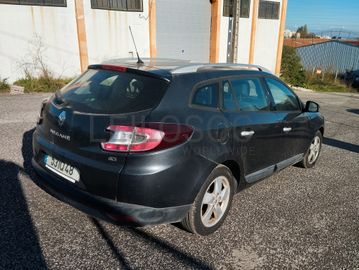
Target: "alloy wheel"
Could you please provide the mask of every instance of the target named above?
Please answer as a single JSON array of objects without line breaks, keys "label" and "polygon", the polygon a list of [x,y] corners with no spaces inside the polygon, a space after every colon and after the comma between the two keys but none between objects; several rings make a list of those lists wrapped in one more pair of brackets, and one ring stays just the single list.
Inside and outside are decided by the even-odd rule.
[{"label": "alloy wheel", "polygon": [[209,186],[206,191],[203,197],[201,207],[201,221],[205,227],[211,227],[218,223],[221,219],[226,211],[229,203],[231,188],[229,181],[225,176],[220,176],[215,178]]},{"label": "alloy wheel", "polygon": [[320,144],[321,142],[319,136],[316,136],[311,143],[309,150],[308,161],[309,164],[313,164],[317,159],[319,155],[320,149]]}]

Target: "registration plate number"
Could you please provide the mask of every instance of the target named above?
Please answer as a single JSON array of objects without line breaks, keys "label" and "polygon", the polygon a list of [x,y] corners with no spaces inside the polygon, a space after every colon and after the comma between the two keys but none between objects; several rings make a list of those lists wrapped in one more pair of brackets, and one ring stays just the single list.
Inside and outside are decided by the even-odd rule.
[{"label": "registration plate number", "polygon": [[73,183],[79,182],[80,178],[80,174],[78,170],[74,167],[59,160],[49,155],[45,155],[44,160],[45,166],[50,170],[60,176]]}]

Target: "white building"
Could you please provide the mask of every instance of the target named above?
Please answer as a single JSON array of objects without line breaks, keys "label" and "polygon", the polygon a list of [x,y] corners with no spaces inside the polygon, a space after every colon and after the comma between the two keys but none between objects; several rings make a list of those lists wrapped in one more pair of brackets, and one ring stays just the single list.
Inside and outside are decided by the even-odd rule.
[{"label": "white building", "polygon": [[291,38],[297,33],[295,32],[294,32],[288,29],[287,28],[284,32],[284,38]]},{"label": "white building", "polygon": [[[14,81],[23,75],[23,65],[37,55],[35,50],[41,47],[40,53],[43,60],[56,75],[73,76],[86,69],[87,65],[101,62],[107,58],[134,57],[135,53],[129,30],[131,25],[140,55],[144,57],[153,57],[186,59],[198,62],[226,62],[234,59],[238,62],[258,64],[278,73],[280,66],[287,0],[239,0],[238,38],[236,50],[232,48],[234,30],[233,19],[233,0],[36,0],[0,0],[0,77]],[[233,56],[233,50],[238,53]]]}]

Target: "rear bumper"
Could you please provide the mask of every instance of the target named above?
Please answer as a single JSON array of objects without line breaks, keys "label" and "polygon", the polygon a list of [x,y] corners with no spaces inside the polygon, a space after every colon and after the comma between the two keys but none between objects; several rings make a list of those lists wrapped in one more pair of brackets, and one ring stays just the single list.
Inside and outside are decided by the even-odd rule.
[{"label": "rear bumper", "polygon": [[39,176],[35,182],[38,186],[51,195],[60,200],[70,205],[91,216],[105,220],[115,224],[137,226],[141,226],[168,223],[173,223],[182,220],[192,205],[186,205],[162,208],[156,208],[133,204],[118,202],[114,200],[108,199],[91,194],[74,186],[70,183],[67,183],[53,175],[49,173],[32,158],[32,164],[36,172]]}]

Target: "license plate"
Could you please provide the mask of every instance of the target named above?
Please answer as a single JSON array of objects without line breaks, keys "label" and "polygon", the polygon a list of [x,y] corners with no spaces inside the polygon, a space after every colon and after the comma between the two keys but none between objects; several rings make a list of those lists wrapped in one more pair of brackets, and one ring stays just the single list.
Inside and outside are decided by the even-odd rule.
[{"label": "license plate", "polygon": [[47,155],[46,154],[44,160],[45,164],[46,168],[47,168],[58,175],[73,183],[78,182],[80,178],[80,174],[78,170],[74,167],[59,160],[51,156]]}]

